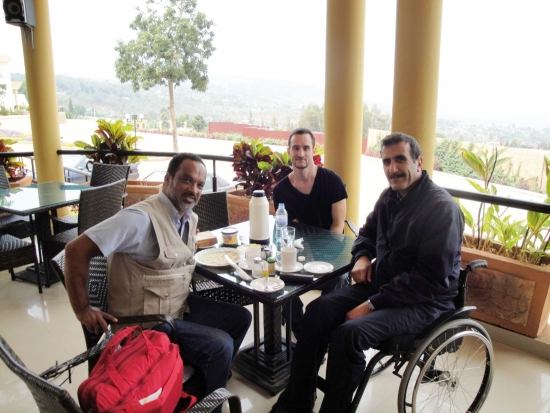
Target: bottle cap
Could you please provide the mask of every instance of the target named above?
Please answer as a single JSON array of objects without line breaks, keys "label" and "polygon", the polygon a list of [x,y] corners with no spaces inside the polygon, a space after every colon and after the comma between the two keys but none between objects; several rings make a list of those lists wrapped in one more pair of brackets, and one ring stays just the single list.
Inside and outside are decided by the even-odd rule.
[{"label": "bottle cap", "polygon": [[276,262],[276,258],[272,257],[268,257],[270,258],[267,258],[267,262],[270,263],[274,263]]},{"label": "bottle cap", "polygon": [[260,263],[261,263],[262,260],[261,257],[254,257],[254,259],[253,260],[255,264]]},{"label": "bottle cap", "polygon": [[303,256],[299,256],[298,259],[299,262],[303,262],[305,261],[305,257]]}]

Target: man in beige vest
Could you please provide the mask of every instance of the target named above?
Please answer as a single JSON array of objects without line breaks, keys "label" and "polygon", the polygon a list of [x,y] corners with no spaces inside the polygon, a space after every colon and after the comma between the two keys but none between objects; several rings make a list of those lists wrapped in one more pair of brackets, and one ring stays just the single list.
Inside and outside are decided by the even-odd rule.
[{"label": "man in beige vest", "polygon": [[[77,318],[89,331],[107,331],[107,321],[116,321],[116,317],[147,314],[169,314],[176,320],[182,357],[186,363],[193,365],[203,374],[206,386],[202,391],[206,394],[226,385],[231,361],[238,350],[251,322],[251,313],[243,307],[204,299],[195,295],[189,295],[189,286],[195,267],[194,254],[195,250],[198,218],[192,209],[200,199],[207,175],[205,164],[197,154],[181,153],[174,156],[170,162],[165,176],[161,193],[121,211],[113,217],[88,230],[66,246],[66,281],[71,305]],[[89,305],[87,289],[90,258],[100,255],[108,256],[108,314]],[[154,329],[170,333],[170,325],[164,324]]]}]

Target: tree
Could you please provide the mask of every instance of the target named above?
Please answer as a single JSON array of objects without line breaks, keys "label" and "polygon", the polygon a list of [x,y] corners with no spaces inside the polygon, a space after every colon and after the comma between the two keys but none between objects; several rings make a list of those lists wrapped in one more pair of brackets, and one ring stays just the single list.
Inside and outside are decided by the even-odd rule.
[{"label": "tree", "polygon": [[324,130],[324,122],[323,109],[315,104],[309,104],[306,108],[302,109],[302,111],[299,122],[299,127],[307,128],[312,131],[323,132]]},{"label": "tree", "polygon": [[276,128],[277,130],[278,126],[277,120],[275,115],[274,113],[272,118],[270,127],[275,130]]},{"label": "tree", "polygon": [[182,129],[185,125],[185,122],[189,122],[189,115],[185,114],[177,117],[176,121],[177,125],[177,127],[181,127]]},{"label": "tree", "polygon": [[19,92],[21,94],[25,95],[25,96],[28,102],[28,94],[26,80],[25,78],[22,82],[21,88],[20,86],[18,93]]},{"label": "tree", "polygon": [[131,82],[134,92],[142,89],[147,90],[156,85],[168,85],[170,105],[169,110],[172,126],[174,151],[178,152],[177,133],[177,126],[174,103],[174,88],[184,82],[190,81],[192,90],[205,91],[208,84],[207,66],[205,62],[212,54],[215,49],[212,44],[214,32],[209,29],[213,26],[213,21],[207,19],[205,14],[196,11],[197,0],[147,0],[144,10],[137,8],[138,13],[129,28],[137,31],[137,39],[125,43],[119,40],[115,49],[120,55],[115,62],[116,75],[122,83]]},{"label": "tree", "polygon": [[207,123],[201,115],[197,115],[192,119],[191,123],[191,127],[195,130],[199,132],[203,131],[207,127]]},{"label": "tree", "polygon": [[74,112],[74,106],[73,108],[72,98],[69,98],[69,112],[72,113]]}]

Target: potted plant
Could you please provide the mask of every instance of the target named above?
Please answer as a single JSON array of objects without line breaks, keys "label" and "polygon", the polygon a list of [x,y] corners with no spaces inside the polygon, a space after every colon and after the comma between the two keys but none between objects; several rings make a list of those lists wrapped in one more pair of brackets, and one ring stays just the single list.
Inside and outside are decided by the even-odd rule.
[{"label": "potted plant", "polygon": [[[91,144],[81,141],[75,141],[74,145],[83,149],[95,149],[99,151],[112,150],[132,151],[136,149],[137,141],[144,139],[140,136],[131,136],[132,127],[133,126],[120,120],[113,122],[101,119],[97,121],[98,128],[91,137]],[[98,152],[87,156],[95,163],[103,163],[123,165],[139,162],[140,159],[146,159],[146,156],[137,156],[119,155],[111,153],[102,153]]]},{"label": "potted plant", "polygon": [[[24,163],[15,157],[10,157],[8,158],[0,158],[0,165],[3,165],[6,172],[6,175],[9,181],[11,186],[23,186],[28,185],[32,182],[32,177],[27,175]],[[7,139],[0,139],[0,152],[6,153],[7,152],[13,152],[13,149],[9,145],[15,144],[18,141]]]},{"label": "potted plant", "polygon": [[[538,336],[547,324],[550,311],[550,270],[545,264],[549,255],[548,250],[550,235],[550,218],[548,214],[528,211],[525,220],[517,220],[507,213],[507,208],[482,203],[474,216],[461,205],[466,224],[472,231],[465,233],[462,250],[462,261],[466,263],[477,258],[484,258],[488,263],[488,269],[478,269],[469,276],[467,304],[472,304],[477,307],[472,316],[486,322],[532,337]],[[489,155],[487,150],[477,155],[467,149],[462,149],[463,159],[481,178],[483,186],[470,179],[467,180],[478,192],[496,195],[497,191],[491,180],[497,167],[507,162],[509,158],[501,158],[504,148]],[[550,204],[550,179],[546,187],[547,198],[545,202]],[[546,173],[547,178],[550,170],[550,160],[545,158]]]},{"label": "potted plant", "polygon": [[[275,186],[292,171],[290,157],[287,152],[273,152],[269,146],[263,144],[258,140],[242,140],[233,145],[233,162],[232,166],[235,173],[233,180],[237,182],[235,191],[228,192],[228,203],[230,224],[234,224],[248,220],[248,205],[253,191],[263,189],[270,203],[270,214],[274,214],[275,210],[272,199]],[[321,159],[323,148],[316,143],[314,161],[316,165],[323,166]]]},{"label": "potted plant", "polygon": [[[137,142],[143,139],[141,136],[134,136],[130,133],[133,129],[131,124],[125,123],[122,119],[112,122],[101,119],[97,121],[98,128],[91,137],[91,144],[81,141],[75,141],[74,145],[83,149],[110,150],[120,150],[129,151],[136,150]],[[142,182],[138,180],[129,179],[126,189],[127,195],[125,202],[125,206],[129,206],[159,192],[163,183],[155,182]],[[135,164],[148,157],[134,155],[132,156],[98,152],[90,155],[85,155],[94,163],[101,163],[116,164],[120,165],[129,164],[135,168]]]}]

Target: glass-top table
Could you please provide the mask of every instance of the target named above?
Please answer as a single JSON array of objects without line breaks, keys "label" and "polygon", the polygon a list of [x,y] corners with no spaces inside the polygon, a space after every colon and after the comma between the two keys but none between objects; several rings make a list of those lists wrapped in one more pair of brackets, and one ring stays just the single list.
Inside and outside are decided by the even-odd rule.
[{"label": "glass-top table", "polygon": [[81,190],[89,189],[89,186],[84,186],[73,184],[53,182],[35,184],[25,187],[20,187],[0,190],[0,211],[13,213],[19,215],[30,215],[77,203],[79,202],[80,194]]},{"label": "glass-top table", "polygon": [[[249,297],[254,301],[254,344],[241,350],[235,358],[233,368],[242,375],[265,389],[274,395],[286,386],[289,377],[291,353],[291,343],[282,337],[282,326],[281,307],[284,303],[291,303],[293,299],[313,289],[317,289],[339,276],[351,270],[351,249],[355,238],[342,234],[338,234],[319,228],[293,222],[291,225],[296,228],[296,239],[303,238],[304,250],[298,250],[298,256],[305,256],[305,262],[322,261],[331,263],[334,268],[332,272],[321,275],[316,275],[313,282],[308,284],[293,284],[288,281],[282,289],[272,293],[258,292],[251,287],[249,282],[245,281],[230,267],[210,267],[198,263],[194,272]],[[260,338],[259,323],[259,302],[263,303],[264,334],[263,342]],[[239,236],[243,236],[248,240],[249,222],[234,225],[239,231]],[[221,240],[221,231],[211,231]],[[290,337],[290,325],[287,324],[286,337]],[[307,273],[303,269],[297,273]],[[273,218],[270,223],[273,227]]]},{"label": "glass-top table", "polygon": [[[88,186],[84,186],[73,184],[56,182],[52,181],[43,183],[35,184],[25,187],[19,187],[7,189],[0,189],[0,212],[5,212],[23,216],[29,216],[29,221],[31,229],[31,242],[35,247],[35,234],[37,237],[39,254],[41,251],[41,240],[42,228],[49,229],[49,219],[47,216],[48,212],[62,207],[79,203],[80,195],[81,191],[91,188]],[[26,281],[36,282],[38,284],[39,292],[42,293],[42,284],[39,267],[37,265],[36,270],[36,280],[29,278],[29,271],[24,271],[20,274],[16,274],[16,278],[20,278]],[[46,271],[44,284],[49,287],[50,281]],[[40,256],[38,261],[41,261]]]}]

